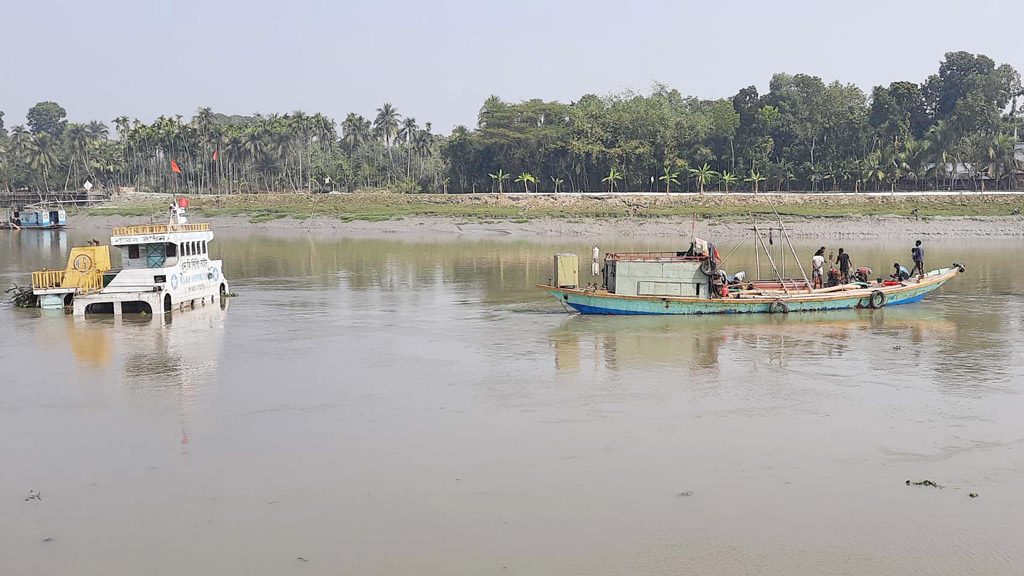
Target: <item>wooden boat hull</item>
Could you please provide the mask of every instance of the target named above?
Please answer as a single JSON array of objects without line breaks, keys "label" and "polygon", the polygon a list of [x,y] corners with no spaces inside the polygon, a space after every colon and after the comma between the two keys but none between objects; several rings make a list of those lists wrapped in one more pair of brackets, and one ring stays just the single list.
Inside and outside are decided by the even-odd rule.
[{"label": "wooden boat hull", "polygon": [[893,306],[918,302],[962,272],[963,267],[956,266],[932,271],[919,281],[915,279],[896,286],[879,286],[835,292],[793,293],[789,295],[762,295],[750,297],[709,299],[651,296],[621,296],[602,291],[592,291],[559,288],[545,285],[537,286],[547,291],[564,303],[583,314],[628,315],[674,315],[760,313],[781,312],[784,308],[775,303],[782,302],[786,312],[803,312],[837,310],[857,308],[871,308],[871,297],[874,292],[881,292],[884,296],[883,306]]}]

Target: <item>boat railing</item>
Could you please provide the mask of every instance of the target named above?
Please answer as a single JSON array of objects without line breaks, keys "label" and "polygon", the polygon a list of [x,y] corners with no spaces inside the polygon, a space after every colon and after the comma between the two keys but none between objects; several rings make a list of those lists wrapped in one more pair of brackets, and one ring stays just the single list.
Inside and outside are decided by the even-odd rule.
[{"label": "boat railing", "polygon": [[652,252],[640,252],[608,253],[605,260],[643,262],[698,262],[707,258],[707,255],[691,254],[687,251],[654,251]]},{"label": "boat railing", "polygon": [[61,288],[65,274],[65,270],[44,270],[33,272],[31,277],[32,287],[35,290],[43,290]]},{"label": "boat railing", "polygon": [[51,290],[65,288],[74,288],[77,293],[88,294],[100,291],[103,287],[103,273],[97,269],[77,274],[77,281],[72,285],[65,285],[66,275],[66,270],[43,270],[32,273],[31,281],[33,290]]},{"label": "boat railing", "polygon": [[155,234],[162,234],[178,232],[193,232],[208,231],[211,229],[209,223],[186,223],[184,224],[141,225],[135,225],[113,228],[112,236],[125,236]]}]

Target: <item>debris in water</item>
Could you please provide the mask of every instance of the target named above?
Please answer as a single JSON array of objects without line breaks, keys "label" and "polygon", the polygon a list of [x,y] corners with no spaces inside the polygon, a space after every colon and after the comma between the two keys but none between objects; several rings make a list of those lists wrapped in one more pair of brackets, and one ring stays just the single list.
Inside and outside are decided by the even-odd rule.
[{"label": "debris in water", "polygon": [[36,500],[40,500],[41,502],[41,492],[37,491],[32,491],[30,490],[28,497],[25,498],[25,501]]},{"label": "debris in water", "polygon": [[46,543],[54,541],[55,540],[51,537],[48,537],[44,539],[43,542]]},{"label": "debris in water", "polygon": [[9,295],[10,300],[14,306],[22,308],[33,308],[38,306],[38,301],[37,297],[33,292],[31,288],[26,288],[20,287],[13,282],[11,287],[4,292]]},{"label": "debris in water", "polygon": [[925,479],[925,480],[913,482],[910,480],[906,480],[906,485],[909,486],[913,485],[916,486],[924,486],[938,488],[942,488],[944,487],[933,481]]},{"label": "debris in water", "polygon": [[693,491],[685,491],[680,493],[676,496],[681,497],[688,497],[693,495]]},{"label": "debris in water", "polygon": [[973,492],[972,491],[969,495],[970,498],[977,498],[979,495],[977,493]]},{"label": "debris in water", "polygon": [[302,557],[297,557],[297,560],[304,562],[308,562],[308,560]]}]

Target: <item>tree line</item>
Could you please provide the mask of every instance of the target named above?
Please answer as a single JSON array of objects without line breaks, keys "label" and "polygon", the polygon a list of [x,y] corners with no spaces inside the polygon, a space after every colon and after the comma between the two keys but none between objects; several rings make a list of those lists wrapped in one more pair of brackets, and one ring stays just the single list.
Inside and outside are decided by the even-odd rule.
[{"label": "tree line", "polygon": [[774,74],[765,94],[750,85],[729,98],[710,100],[684,95],[664,85],[655,85],[649,94],[626,92],[602,96],[586,95],[569,104],[536,100],[511,103],[491,95],[479,110],[475,127],[456,126],[450,135],[439,135],[387,102],[368,117],[349,113],[340,124],[323,115],[302,113],[229,116],[201,107],[191,119],[161,116],[149,124],[125,117],[113,118],[114,133],[104,122],[68,123],[65,110],[55,102],[40,102],[26,113],[27,125],[5,129],[0,111],[0,190],[30,189],[45,195],[80,189],[85,185],[187,193],[248,193],[301,190],[316,192],[385,189],[397,192],[625,191],[786,190],[1008,189],[1020,186],[1023,150],[1015,150],[1024,126],[1021,79],[1014,67],[968,52],[947,52],[936,73],[919,83],[904,80],[874,88],[869,96],[857,87],[802,74]]}]

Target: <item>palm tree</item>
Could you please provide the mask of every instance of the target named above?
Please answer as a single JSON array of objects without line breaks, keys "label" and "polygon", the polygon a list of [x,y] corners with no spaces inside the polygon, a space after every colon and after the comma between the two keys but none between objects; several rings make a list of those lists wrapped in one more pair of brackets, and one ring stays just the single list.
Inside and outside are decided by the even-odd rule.
[{"label": "palm tree", "polygon": [[751,168],[750,175],[744,179],[747,182],[751,182],[753,185],[753,193],[756,194],[758,193],[759,183],[765,181],[766,177],[759,173],[755,168]]},{"label": "palm tree", "polygon": [[[54,148],[53,137],[42,131],[41,133],[32,135],[27,147],[27,160],[31,169],[40,171],[42,176],[44,191],[49,193],[48,178],[48,174],[51,169],[57,165],[57,157]],[[44,201],[43,193],[40,193],[40,201]]]},{"label": "palm tree", "polygon": [[679,171],[673,171],[667,166],[663,168],[664,174],[658,178],[660,181],[665,183],[666,187],[666,195],[670,194],[670,185],[673,184],[679,185],[680,183],[677,178],[679,175]]},{"label": "palm tree", "polygon": [[720,177],[720,181],[725,184],[725,192],[728,193],[729,191],[729,186],[735,184],[739,181],[739,178],[735,175],[727,171],[723,170]]},{"label": "palm tree", "polygon": [[878,185],[885,177],[885,173],[883,169],[881,158],[879,153],[876,151],[869,154],[861,163],[861,176],[865,183],[874,181],[876,192],[878,189]]},{"label": "palm tree", "polygon": [[1014,139],[1007,135],[999,133],[994,136],[988,148],[989,170],[989,176],[995,181],[997,191],[1000,183],[1004,175],[1012,179],[1016,167],[1016,163],[1014,145]]},{"label": "palm tree", "polygon": [[85,125],[74,123],[67,126],[63,135],[67,144],[67,148],[70,156],[70,160],[64,190],[68,189],[72,171],[76,166],[76,161],[80,160],[84,161],[87,147],[90,141],[90,137]]},{"label": "palm tree", "polygon": [[498,188],[498,193],[501,194],[503,193],[503,181],[510,178],[510,174],[504,173],[503,169],[499,168],[498,172],[489,174],[489,175],[493,181],[497,182]]},{"label": "palm tree", "polygon": [[608,183],[610,187],[610,193],[614,193],[615,183],[618,180],[623,180],[623,175],[617,171],[614,167],[610,169],[609,175],[602,179],[602,183]]},{"label": "palm tree", "polygon": [[360,115],[349,113],[346,117],[342,124],[342,142],[352,151],[369,141],[371,134],[371,122]]},{"label": "palm tree", "polygon": [[528,183],[534,183],[538,181],[532,174],[523,172],[513,181],[523,183],[525,192],[529,194]]},{"label": "palm tree", "polygon": [[692,168],[689,170],[691,174],[698,182],[700,190],[700,195],[704,195],[705,191],[705,185],[712,180],[713,177],[717,176],[717,172],[710,169],[709,163],[705,163],[704,165],[698,168]]},{"label": "palm tree", "polygon": [[553,183],[554,187],[554,193],[558,194],[559,190],[558,191],[559,187],[564,181],[564,179],[552,176],[550,177]]},{"label": "palm tree", "polygon": [[[954,156],[958,139],[953,125],[944,120],[940,120],[929,129],[925,135],[934,165],[936,189],[939,185],[938,181],[940,172],[944,174],[948,173],[952,174],[949,186],[951,191],[955,177],[956,168]],[[952,162],[952,171],[948,168]]]},{"label": "palm tree", "polygon": [[414,138],[419,130],[415,118],[411,117],[406,117],[401,123],[396,136],[406,145],[407,167],[407,171],[406,178],[410,178],[411,172],[411,163],[412,155],[410,150]]},{"label": "palm tree", "polygon": [[377,113],[373,126],[375,135],[382,139],[388,151],[389,161],[394,171],[394,164],[391,146],[399,128],[399,120],[401,116],[393,106],[389,103],[384,103],[382,107],[377,109]]}]

